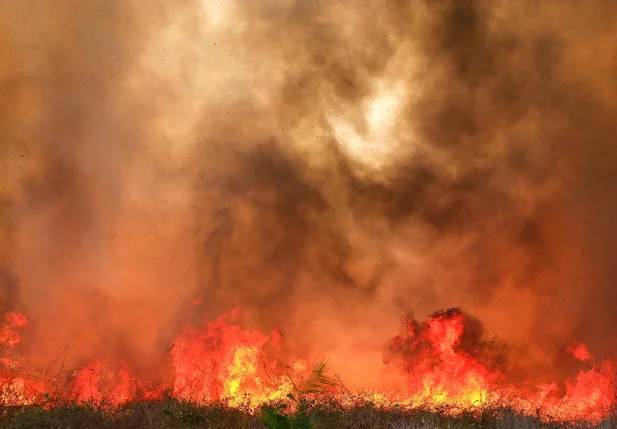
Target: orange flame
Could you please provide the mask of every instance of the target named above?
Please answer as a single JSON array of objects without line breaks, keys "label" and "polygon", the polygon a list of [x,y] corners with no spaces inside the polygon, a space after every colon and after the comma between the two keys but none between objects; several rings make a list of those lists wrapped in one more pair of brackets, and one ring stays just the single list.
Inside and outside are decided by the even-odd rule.
[{"label": "orange flame", "polygon": [[[392,340],[386,365],[401,368],[401,380],[405,380],[404,390],[396,392],[378,392],[356,391],[352,387],[332,393],[341,406],[350,407],[362,401],[384,408],[395,406],[411,409],[417,407],[445,410],[453,414],[490,407],[505,406],[529,415],[538,415],[546,420],[568,421],[581,420],[597,422],[608,416],[615,405],[617,375],[613,362],[607,361],[580,371],[576,377],[548,384],[531,384],[520,386],[509,385],[505,373],[483,362],[472,346],[464,345],[467,317],[457,309],[434,314],[424,323],[408,323],[404,332]],[[178,336],[171,351],[175,373],[171,394],[179,399],[203,403],[222,402],[228,406],[253,412],[263,404],[286,400],[294,388],[293,378],[307,375],[307,362],[300,360],[287,367],[277,360],[281,335],[276,331],[270,334],[241,328],[242,313],[238,309],[200,328],[188,327]],[[71,374],[58,392],[50,383],[28,376],[26,360],[16,357],[16,347],[23,342],[20,332],[29,329],[29,324],[24,314],[8,313],[0,335],[2,350],[0,388],[0,401],[6,405],[26,405],[44,401],[52,392],[66,400],[114,405],[137,399],[146,399],[160,396],[163,390],[138,393],[137,379],[122,363],[113,371],[99,362],[93,362]],[[591,363],[593,358],[583,343],[571,343],[566,351],[582,362]]]},{"label": "orange flame", "polygon": [[202,330],[192,328],[181,334],[175,342],[172,352],[175,371],[174,394],[179,398],[200,402],[225,401],[229,406],[253,409],[265,402],[284,398],[291,390],[291,384],[277,375],[276,381],[268,374],[268,370],[277,371],[275,360],[266,360],[264,346],[269,343],[275,345],[276,334],[269,336],[257,331],[248,331],[230,323],[239,318],[239,311],[235,311],[209,324]]}]

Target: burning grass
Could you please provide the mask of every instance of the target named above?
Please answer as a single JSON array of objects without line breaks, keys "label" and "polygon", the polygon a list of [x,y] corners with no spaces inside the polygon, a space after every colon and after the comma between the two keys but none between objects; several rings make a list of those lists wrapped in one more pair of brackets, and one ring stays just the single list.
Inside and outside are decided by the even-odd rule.
[{"label": "burning grass", "polygon": [[174,374],[173,383],[151,386],[121,362],[109,366],[97,361],[86,362],[78,369],[58,371],[55,376],[30,368],[22,342],[29,322],[22,314],[8,313],[0,333],[4,350],[1,362],[0,394],[3,427],[17,428],[68,427],[162,427],[263,427],[264,422],[276,429],[334,427],[541,427],[614,425],[617,393],[613,360],[596,362],[582,343],[572,343],[563,349],[581,367],[576,376],[548,383],[512,383],[500,354],[490,357],[491,342],[482,341],[473,319],[456,309],[436,313],[424,322],[409,320],[401,333],[388,344],[384,365],[399,374],[400,385],[364,390],[345,385],[324,361],[311,368],[301,358],[288,364],[281,361],[282,338],[278,330],[268,334],[242,327],[243,312],[236,310],[200,327],[188,327],[177,338],[170,352]]}]

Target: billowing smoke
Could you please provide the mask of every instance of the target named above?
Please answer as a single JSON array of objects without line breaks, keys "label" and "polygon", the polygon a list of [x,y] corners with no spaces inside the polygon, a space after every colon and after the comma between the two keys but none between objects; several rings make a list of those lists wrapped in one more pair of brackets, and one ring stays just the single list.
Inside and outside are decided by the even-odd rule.
[{"label": "billowing smoke", "polygon": [[72,359],[121,357],[139,366],[157,361],[188,316],[191,300],[201,297],[201,315],[210,318],[239,304],[253,312],[262,326],[280,325],[290,347],[303,354],[330,354],[352,372],[380,360],[385,341],[396,333],[407,312],[422,318],[440,309],[460,306],[483,322],[484,330],[511,343],[511,359],[523,373],[544,373],[553,366],[555,354],[571,337],[589,343],[594,353],[605,354],[614,335],[615,263],[617,191],[617,100],[613,77],[617,71],[617,7],[610,1],[348,1],[302,0],[243,2],[230,0],[166,2],[59,1],[13,2],[0,6],[0,154],[2,158],[0,235],[1,307],[23,309],[34,320],[33,351],[43,365],[69,345]]}]

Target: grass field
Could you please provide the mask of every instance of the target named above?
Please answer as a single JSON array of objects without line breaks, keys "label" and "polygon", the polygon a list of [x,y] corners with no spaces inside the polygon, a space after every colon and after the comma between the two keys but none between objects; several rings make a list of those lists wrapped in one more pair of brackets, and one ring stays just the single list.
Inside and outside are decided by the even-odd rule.
[{"label": "grass field", "polygon": [[[267,429],[260,417],[242,411],[221,406],[209,406],[201,407],[194,404],[171,399],[130,403],[111,410],[87,405],[65,404],[57,405],[52,408],[32,407],[1,408],[0,427],[6,429],[170,429],[190,428],[199,429]],[[463,429],[498,428],[517,429],[578,427],[617,428],[617,418],[610,418],[594,426],[583,423],[546,423],[532,417],[518,415],[507,410],[498,410],[486,411],[479,415],[461,415],[457,417],[449,417],[444,413],[419,410],[408,412],[393,410],[384,411],[368,406],[344,410],[333,406],[318,406],[312,412],[312,422],[315,429],[375,429],[379,428],[400,429],[423,429],[442,428]]]}]

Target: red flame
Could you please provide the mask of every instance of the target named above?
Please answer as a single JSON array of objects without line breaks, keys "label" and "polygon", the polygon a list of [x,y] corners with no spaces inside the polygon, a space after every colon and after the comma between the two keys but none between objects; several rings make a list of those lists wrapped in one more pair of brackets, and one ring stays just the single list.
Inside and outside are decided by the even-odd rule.
[{"label": "red flame", "polygon": [[267,381],[272,377],[267,375],[267,368],[276,372],[276,365],[272,365],[273,360],[265,361],[264,345],[276,343],[276,333],[269,336],[257,331],[248,331],[230,323],[238,319],[239,312],[235,311],[209,324],[202,330],[192,328],[181,334],[175,342],[172,352],[175,371],[174,393],[177,397],[199,402],[224,401],[233,406],[246,406],[253,408],[268,400],[282,399],[290,390],[291,386],[280,380],[273,385]]},{"label": "red flame", "polygon": [[577,359],[582,362],[591,361],[591,355],[587,348],[583,343],[573,342],[567,347],[566,351],[570,354]]},{"label": "red flame", "polygon": [[[607,416],[615,404],[614,399],[617,392],[613,381],[616,375],[613,364],[609,361],[581,370],[575,378],[548,384],[530,384],[515,386],[508,384],[506,375],[463,349],[460,344],[465,332],[466,315],[456,310],[452,310],[432,316],[421,326],[409,325],[405,333],[394,340],[394,351],[403,356],[406,372],[410,375],[403,402],[412,406],[422,405],[436,408],[443,405],[449,406],[451,411],[471,410],[489,406],[506,406],[529,415],[539,415],[547,419],[566,421],[583,420],[596,422]],[[585,362],[591,361],[591,355],[584,344],[572,343],[566,350],[578,360]]]},{"label": "red flame", "polygon": [[490,371],[487,367],[459,348],[460,341],[464,333],[464,315],[458,312],[448,314],[440,314],[432,317],[421,327],[408,325],[406,332],[394,340],[395,349],[404,356],[412,353],[404,363],[406,371],[410,376],[406,391],[407,402],[414,405],[427,404],[435,406],[448,405],[461,409],[480,406],[486,403],[491,385],[499,378],[499,374]]},{"label": "red flame", "polygon": [[[447,408],[452,414],[494,406],[507,406],[519,412],[559,421],[583,420],[595,423],[608,416],[615,404],[617,374],[612,360],[592,365],[593,358],[583,343],[572,343],[565,350],[587,366],[572,378],[547,384],[509,385],[506,373],[486,361],[481,355],[482,344],[478,343],[468,317],[458,309],[434,314],[425,323],[409,322],[403,333],[392,340],[386,362],[387,367],[399,368],[404,388],[396,392],[359,392],[349,386],[334,395],[343,406],[354,406],[359,398],[383,406]],[[293,378],[306,374],[307,362],[297,361],[288,366],[276,359],[282,337],[276,331],[269,334],[240,327],[244,316],[237,310],[199,328],[189,327],[176,338],[171,352],[175,376],[171,390],[173,397],[200,403],[223,402],[229,406],[251,411],[268,402],[284,400],[293,389]],[[114,405],[141,398],[152,398],[162,395],[163,385],[159,390],[143,392],[136,378],[121,362],[113,370],[98,362],[93,362],[71,373],[63,382],[29,376],[27,362],[17,354],[17,346],[22,344],[22,333],[30,328],[25,315],[8,313],[0,333],[2,352],[0,363],[0,401],[6,405],[24,405],[41,402],[52,394],[63,399]]]}]

